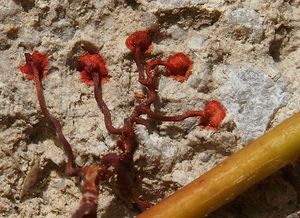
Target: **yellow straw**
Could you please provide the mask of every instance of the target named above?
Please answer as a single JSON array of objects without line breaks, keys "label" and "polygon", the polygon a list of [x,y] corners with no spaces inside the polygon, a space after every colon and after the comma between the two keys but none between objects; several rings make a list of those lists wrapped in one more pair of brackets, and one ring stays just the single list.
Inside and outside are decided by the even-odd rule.
[{"label": "yellow straw", "polygon": [[137,218],[201,218],[230,201],[251,186],[279,169],[288,163],[300,156],[300,112],[283,122],[239,151],[232,155],[220,164],[164,200],[143,213],[137,216]]}]

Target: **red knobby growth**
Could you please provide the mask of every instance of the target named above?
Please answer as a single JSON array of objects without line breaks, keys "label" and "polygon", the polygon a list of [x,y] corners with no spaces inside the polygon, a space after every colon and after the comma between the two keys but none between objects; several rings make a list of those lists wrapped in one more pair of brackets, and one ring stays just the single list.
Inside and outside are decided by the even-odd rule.
[{"label": "red knobby growth", "polygon": [[191,72],[192,63],[189,57],[183,53],[179,52],[169,57],[166,63],[167,70],[165,74],[167,76],[169,76],[173,78],[178,81],[182,82],[188,79],[188,78],[191,74],[192,70]]},{"label": "red knobby growth", "polygon": [[141,60],[147,50],[148,50],[152,43],[149,35],[149,31],[138,31],[133,33],[126,39],[125,43],[128,49],[135,55],[135,59],[139,74],[139,82],[144,85],[144,81],[143,68]]},{"label": "red knobby growth", "polygon": [[147,31],[138,31],[133,33],[127,38],[125,43],[127,47],[131,52],[135,52],[138,47],[142,52],[144,52],[149,49],[150,45],[151,45],[151,41],[149,36],[149,32]]},{"label": "red knobby growth", "polygon": [[33,66],[36,68],[39,73],[39,77],[43,80],[46,76],[48,73],[47,64],[48,66],[48,58],[47,56],[36,51],[34,51],[31,55],[27,54],[28,58],[32,60],[28,61],[30,60],[27,60],[27,63],[21,66],[20,68],[21,72],[27,74],[26,79],[31,80],[33,80],[34,75],[33,68],[32,70],[31,65],[29,62],[32,62]]},{"label": "red knobby growth", "polygon": [[105,61],[104,60],[100,54],[96,53],[85,53],[80,57],[79,62],[79,70],[81,71],[80,75],[81,77],[81,81],[89,85],[94,85],[93,81],[92,74],[96,72],[100,74],[99,76],[102,84],[108,81],[110,77],[107,70]]},{"label": "red knobby growth", "polygon": [[[117,144],[117,151],[111,152],[101,157],[98,163],[81,167],[76,165],[75,160],[71,146],[63,134],[61,125],[57,119],[51,115],[46,106],[41,80],[46,74],[47,57],[35,51],[32,55],[26,54],[26,64],[21,67],[21,71],[27,74],[35,82],[38,98],[42,112],[52,126],[53,125],[60,140],[63,146],[67,157],[66,174],[69,176],[75,176],[80,178],[83,182],[83,195],[78,210],[73,214],[72,218],[96,217],[100,181],[110,182],[111,180],[115,180],[120,190],[126,194],[129,201],[138,206],[140,210],[144,210],[152,205],[138,194],[132,180],[129,176],[133,166],[133,157],[134,151],[138,144],[135,132],[135,125],[143,125],[147,127],[150,121],[140,115],[145,115],[150,119],[161,121],[179,122],[190,117],[199,117],[199,125],[212,127],[218,129],[224,117],[226,111],[222,104],[215,100],[209,101],[205,106],[204,110],[198,110],[188,111],[182,114],[170,116],[165,115],[153,110],[153,104],[158,98],[158,80],[161,75],[169,76],[181,82],[187,79],[191,72],[190,70],[192,63],[188,56],[182,53],[178,53],[169,57],[166,61],[158,60],[150,60],[146,64],[143,55],[152,43],[147,31],[138,31],[129,36],[126,41],[126,45],[134,55],[136,64],[138,69],[138,81],[145,87],[145,92],[140,99],[140,103],[135,106],[130,116],[125,119],[121,127],[114,127],[112,122],[111,113],[102,96],[102,84],[107,81],[110,77],[103,58],[97,53],[85,53],[79,58],[78,63],[82,82],[93,86],[95,99],[99,108],[104,116],[104,120],[107,131],[118,136]],[[164,66],[164,72],[160,72],[159,66]]]},{"label": "red knobby growth", "polygon": [[210,101],[205,104],[204,112],[204,116],[201,118],[200,119],[200,125],[211,127],[217,129],[219,129],[222,121],[226,115],[226,110],[224,106],[218,101],[217,100],[213,100],[211,101]]}]

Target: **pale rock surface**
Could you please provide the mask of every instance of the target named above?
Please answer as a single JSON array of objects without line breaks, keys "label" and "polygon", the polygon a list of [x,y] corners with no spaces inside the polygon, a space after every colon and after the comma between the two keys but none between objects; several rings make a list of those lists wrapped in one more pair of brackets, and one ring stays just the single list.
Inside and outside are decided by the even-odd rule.
[{"label": "pale rock surface", "polygon": [[234,120],[240,132],[242,141],[248,142],[258,137],[264,133],[268,127],[268,126],[278,109],[286,105],[291,95],[286,91],[286,87],[282,86],[279,82],[275,82],[264,73],[252,66],[246,63],[245,63],[240,66],[231,65],[227,66],[222,66],[218,69],[216,71],[225,71],[228,76],[227,80],[215,91],[219,93],[223,103],[225,104],[228,111],[228,115]]},{"label": "pale rock surface", "polygon": [[256,43],[260,42],[263,36],[264,32],[263,26],[260,19],[259,15],[254,9],[242,8],[238,8],[231,11],[228,11],[225,15],[225,20],[228,22],[229,26],[228,30],[228,34],[232,34],[232,36],[238,39],[247,38],[249,38],[249,41]]}]

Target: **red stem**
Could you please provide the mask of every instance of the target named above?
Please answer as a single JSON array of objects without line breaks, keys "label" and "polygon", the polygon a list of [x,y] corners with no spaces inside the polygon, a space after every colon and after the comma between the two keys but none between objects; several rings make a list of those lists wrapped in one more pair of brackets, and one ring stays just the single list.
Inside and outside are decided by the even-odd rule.
[{"label": "red stem", "polygon": [[150,118],[161,121],[171,121],[176,122],[184,120],[190,117],[203,116],[204,116],[204,112],[202,111],[188,111],[184,113],[179,115],[169,116],[162,115],[152,111],[151,109],[144,107],[143,106],[140,110],[144,113],[142,114],[147,114]]},{"label": "red stem", "polygon": [[82,217],[96,218],[97,216],[97,210],[99,191],[99,179],[100,171],[103,169],[97,165],[90,165],[81,169],[81,176],[83,179],[83,195],[81,201],[80,206],[77,210],[72,216],[72,218],[84,218]]},{"label": "red stem", "polygon": [[63,145],[63,147],[67,156],[66,174],[69,175],[73,175],[77,173],[77,169],[73,152],[71,146],[65,137],[62,131],[62,127],[60,123],[55,117],[51,115],[47,108],[46,104],[42,85],[40,75],[38,70],[33,63],[33,62],[32,58],[30,54],[26,53],[25,56],[27,64],[29,64],[31,71],[34,75],[33,79],[34,79],[37,94],[38,100],[41,110],[43,114],[46,118],[54,127],[57,135],[59,139]]},{"label": "red stem", "polygon": [[102,97],[101,81],[100,80],[99,73],[93,71],[92,76],[94,84],[94,93],[96,101],[98,105],[104,116],[104,119],[106,127],[109,133],[114,134],[118,134],[118,135],[122,134],[122,129],[118,129],[114,127],[113,127],[110,110],[109,109],[104,101]]},{"label": "red stem", "polygon": [[146,85],[147,83],[144,76],[144,71],[141,61],[142,56],[142,52],[140,48],[141,47],[136,47],[135,52],[135,60],[138,71],[138,76],[139,74],[138,80],[142,85]]}]

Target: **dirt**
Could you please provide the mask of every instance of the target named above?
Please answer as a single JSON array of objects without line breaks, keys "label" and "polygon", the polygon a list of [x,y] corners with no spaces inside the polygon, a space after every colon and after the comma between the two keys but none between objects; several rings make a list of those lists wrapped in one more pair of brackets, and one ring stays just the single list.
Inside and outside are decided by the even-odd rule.
[{"label": "dirt", "polygon": [[[159,84],[160,111],[167,114],[177,114],[188,110],[202,108],[206,100],[217,99],[225,104],[228,112],[220,130],[216,132],[198,127],[196,119],[189,119],[179,123],[165,122],[151,122],[149,130],[142,126],[136,126],[139,144],[134,156],[136,176],[136,185],[146,199],[155,203],[182,187],[220,162],[272,127],[300,110],[300,0],[265,0],[224,1],[208,0],[114,0],[93,1],[0,0],[0,198],[0,217],[69,217],[78,207],[81,196],[81,186],[78,180],[64,175],[65,157],[63,150],[52,129],[41,114],[32,81],[26,81],[18,69],[24,62],[24,52],[39,51],[49,56],[49,74],[43,82],[47,103],[51,112],[61,121],[65,135],[73,146],[77,163],[83,165],[96,162],[101,156],[116,148],[116,138],[106,132],[103,118],[93,97],[93,90],[81,82],[76,66],[76,60],[83,51],[99,50],[106,61],[111,78],[103,87],[104,99],[110,108],[115,126],[120,126],[132,110],[136,101],[133,93],[143,90],[137,79],[137,70],[132,56],[124,43],[130,33],[154,27],[152,57],[165,59],[171,54],[180,51],[189,55],[193,62],[193,73],[186,82],[180,83],[169,78],[162,77]],[[212,214],[209,218],[222,217],[300,217],[300,162],[296,161],[257,185],[227,205]],[[133,217],[136,213],[113,184],[101,184],[98,212],[98,217]]]}]

